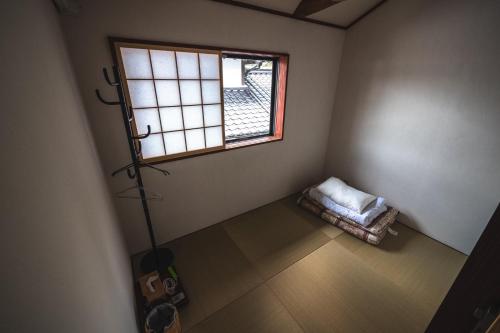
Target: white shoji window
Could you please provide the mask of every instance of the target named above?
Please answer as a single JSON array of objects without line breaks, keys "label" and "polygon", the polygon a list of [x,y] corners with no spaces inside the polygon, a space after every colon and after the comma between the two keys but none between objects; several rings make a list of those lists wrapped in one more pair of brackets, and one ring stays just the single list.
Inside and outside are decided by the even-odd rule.
[{"label": "white shoji window", "polygon": [[223,96],[222,97],[221,51],[143,45],[121,44],[117,49],[119,68],[125,85],[124,90],[127,103],[133,110],[133,128],[135,136],[145,134],[149,125],[152,133],[146,138],[141,140],[142,158],[146,161],[158,161],[211,151],[224,149]]}]

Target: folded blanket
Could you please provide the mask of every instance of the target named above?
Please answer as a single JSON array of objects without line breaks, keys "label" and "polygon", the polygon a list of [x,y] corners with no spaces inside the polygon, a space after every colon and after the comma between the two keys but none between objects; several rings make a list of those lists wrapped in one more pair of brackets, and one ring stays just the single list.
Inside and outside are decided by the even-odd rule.
[{"label": "folded blanket", "polygon": [[351,234],[356,237],[369,243],[375,245],[379,244],[389,230],[391,225],[395,222],[398,211],[392,207],[388,207],[387,211],[378,216],[370,227],[364,227],[348,219],[339,216],[326,208],[319,203],[312,199],[309,199],[307,195],[303,195],[298,200],[298,204],[328,222]]},{"label": "folded blanket", "polygon": [[376,198],[374,195],[368,194],[349,186],[339,179],[331,176],[330,178],[318,186],[317,189],[336,203],[359,214],[363,213],[366,207],[372,203]]},{"label": "folded blanket", "polygon": [[340,205],[314,187],[311,187],[307,192],[308,196],[324,206],[326,208],[341,216],[351,220],[355,222],[364,226],[370,225],[379,215],[387,210],[387,208],[385,205],[385,199],[381,197],[377,197],[372,205],[360,214],[356,212],[346,208]]}]

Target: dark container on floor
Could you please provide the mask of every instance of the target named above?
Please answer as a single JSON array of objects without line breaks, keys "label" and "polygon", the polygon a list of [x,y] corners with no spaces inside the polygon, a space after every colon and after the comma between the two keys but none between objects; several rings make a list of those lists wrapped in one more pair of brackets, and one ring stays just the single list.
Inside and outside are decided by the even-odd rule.
[{"label": "dark container on floor", "polygon": [[145,333],[181,333],[181,326],[178,312],[174,306],[168,303],[162,303],[162,304],[155,306],[147,316],[145,323]]}]

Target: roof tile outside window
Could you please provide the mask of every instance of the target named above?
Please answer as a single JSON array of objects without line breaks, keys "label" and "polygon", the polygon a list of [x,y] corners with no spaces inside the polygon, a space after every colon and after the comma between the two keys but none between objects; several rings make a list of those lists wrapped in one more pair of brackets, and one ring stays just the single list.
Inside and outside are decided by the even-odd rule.
[{"label": "roof tile outside window", "polygon": [[269,135],[270,131],[271,117],[272,70],[268,69],[257,69],[248,71],[243,79],[245,84],[244,86],[240,87],[224,88],[224,105],[225,127],[225,134],[226,140],[232,140],[263,135]]}]

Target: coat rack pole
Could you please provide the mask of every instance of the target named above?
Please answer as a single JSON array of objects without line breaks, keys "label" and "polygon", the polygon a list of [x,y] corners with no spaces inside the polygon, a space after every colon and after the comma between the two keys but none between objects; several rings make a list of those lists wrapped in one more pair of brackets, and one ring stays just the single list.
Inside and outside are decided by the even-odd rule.
[{"label": "coat rack pole", "polygon": [[[141,263],[141,268],[145,274],[146,273],[155,270],[160,272],[165,270],[171,263],[173,256],[171,252],[167,249],[158,250],[148,205],[139,164],[139,160],[134,143],[134,138],[130,123],[130,119],[124,97],[123,89],[121,84],[116,84],[116,88],[119,98],[119,103],[127,136],[130,153],[134,167],[142,205],[148,229],[149,236],[152,247],[152,252],[145,254]],[[114,77],[118,79],[117,82],[122,82],[116,66],[113,66]]]}]

